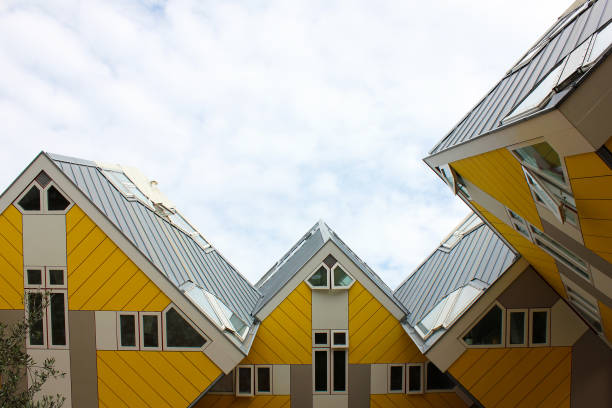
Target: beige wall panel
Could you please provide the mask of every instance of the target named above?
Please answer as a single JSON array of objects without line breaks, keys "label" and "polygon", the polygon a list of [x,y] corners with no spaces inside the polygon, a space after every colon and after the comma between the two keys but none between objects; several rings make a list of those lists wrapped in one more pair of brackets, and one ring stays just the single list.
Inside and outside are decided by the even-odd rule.
[{"label": "beige wall panel", "polygon": [[348,395],[313,395],[313,408],[348,408]]},{"label": "beige wall panel", "polygon": [[291,365],[290,369],[291,371],[290,375],[291,379],[290,381],[291,393],[291,408],[313,408],[312,379],[312,367],[309,363],[308,365]]},{"label": "beige wall panel", "polygon": [[370,394],[387,394],[387,364],[372,364],[370,367],[371,374],[370,389]]},{"label": "beige wall panel", "polygon": [[591,274],[593,281],[594,286],[600,291],[609,295],[609,297],[612,297],[612,278],[611,278],[592,266],[591,267]]},{"label": "beige wall panel", "polygon": [[563,300],[559,299],[551,309],[551,346],[572,346],[584,333],[587,329],[586,325],[570,307]]},{"label": "beige wall panel", "polygon": [[312,290],[312,329],[344,329],[348,330],[348,291],[344,290],[335,292]]},{"label": "beige wall panel", "polygon": [[543,222],[544,232],[551,234],[547,229],[547,223],[555,226],[560,231],[565,234],[572,239],[583,245],[584,243],[581,232],[571,225],[566,223],[566,224],[560,222],[549,209],[540,204],[536,201],[536,208],[541,219],[547,222]]},{"label": "beige wall panel", "polygon": [[436,365],[440,370],[445,371],[465,352],[466,348],[458,338],[453,339],[449,338],[450,341],[445,342],[443,346],[430,349],[426,354],[426,357]]},{"label": "beige wall panel", "polygon": [[117,329],[117,322],[116,324],[117,314],[113,311],[95,311],[95,325],[96,347],[99,350],[118,350],[117,335],[116,331]]},{"label": "beige wall panel", "polygon": [[39,215],[27,214],[23,216],[23,252],[25,265],[40,266],[38,265],[51,266],[66,266],[66,228],[65,215],[51,215],[47,214]]},{"label": "beige wall panel", "polygon": [[71,390],[70,354],[70,350],[28,349],[28,353],[37,364],[42,364],[48,358],[54,358],[55,360],[54,368],[65,374],[64,378],[48,379],[36,397],[37,399],[44,395],[54,395],[59,394],[66,398],[63,407],[72,407]]},{"label": "beige wall panel", "polygon": [[290,365],[273,365],[273,379],[272,383],[274,395],[290,395],[291,391],[291,372]]},{"label": "beige wall panel", "polygon": [[98,407],[96,337],[95,312],[91,311],[69,311],[68,315],[69,319],[70,339],[71,343],[70,354],[70,367],[72,386],[72,402],[75,407]]},{"label": "beige wall panel", "polygon": [[369,364],[359,364],[357,365],[349,364],[348,373],[348,405],[352,408],[370,408],[370,382],[371,370]]},{"label": "beige wall panel", "polygon": [[471,196],[473,200],[485,208],[494,215],[501,220],[507,224],[511,226],[511,222],[503,204],[498,201],[487,193],[483,191],[475,185],[467,180],[464,180],[466,184],[467,189]]}]

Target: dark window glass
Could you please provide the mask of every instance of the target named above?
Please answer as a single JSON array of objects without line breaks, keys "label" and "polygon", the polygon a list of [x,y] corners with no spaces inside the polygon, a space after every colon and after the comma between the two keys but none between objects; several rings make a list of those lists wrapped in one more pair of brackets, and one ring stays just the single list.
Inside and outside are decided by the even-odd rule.
[{"label": "dark window glass", "polygon": [[136,340],[135,333],[136,329],[135,324],[135,315],[120,315],[120,333],[121,337],[120,342],[122,347],[132,347],[136,346]]},{"label": "dark window glass", "polygon": [[318,345],[327,345],[328,341],[327,340],[327,333],[323,332],[321,333],[315,333],[314,336],[315,344]]},{"label": "dark window glass", "polygon": [[234,393],[234,370],[228,374],[225,375],[214,384],[210,391],[215,392]]},{"label": "dark window glass", "polygon": [[431,363],[427,363],[427,390],[448,390],[453,389],[455,385],[452,379],[446,373],[442,373],[435,365]]},{"label": "dark window glass", "polygon": [[257,367],[257,392],[271,392],[271,382],[270,367]]},{"label": "dark window glass", "polygon": [[52,185],[47,191],[47,204],[48,210],[55,211],[61,211],[66,209],[69,205],[69,201]]},{"label": "dark window glass", "polygon": [[33,185],[30,190],[26,193],[18,203],[22,209],[29,211],[40,211],[40,192],[38,188]]},{"label": "dark window glass", "polygon": [[251,367],[238,367],[238,392],[241,394],[252,394],[251,385]]},{"label": "dark window glass", "polygon": [[198,348],[205,344],[206,340],[177,312],[173,307],[166,312],[166,336],[167,346],[172,347],[193,347]]},{"label": "dark window glass", "polygon": [[317,287],[323,287],[328,285],[327,280],[327,271],[322,265],[308,280],[312,286]]},{"label": "dark window glass", "polygon": [[328,391],[327,382],[327,372],[328,368],[327,357],[327,351],[323,350],[319,351],[315,351],[315,357],[314,361],[315,367],[314,366],[315,374],[315,391],[319,392],[323,392]]},{"label": "dark window glass", "polygon": [[532,344],[543,344],[547,343],[547,338],[548,324],[547,320],[548,312],[544,311],[535,311],[532,315]]},{"label": "dark window glass", "polygon": [[509,316],[510,322],[510,344],[525,344],[525,312],[510,312]]},{"label": "dark window glass", "polygon": [[55,270],[53,269],[49,271],[50,283],[50,285],[64,285],[64,271],[62,270]]},{"label": "dark window glass", "polygon": [[341,392],[342,391],[346,391],[346,350],[333,350],[333,391]]},{"label": "dark window glass", "polygon": [[65,293],[52,293],[50,297],[51,332],[51,341],[52,345],[66,345],[66,332],[65,299]]},{"label": "dark window glass", "polygon": [[390,366],[390,391],[402,391],[403,387],[404,380],[403,376],[404,372],[404,366]]},{"label": "dark window glass", "polygon": [[347,343],[346,340],[346,333],[344,332],[336,332],[334,333],[333,334],[333,344],[336,345],[344,345]]},{"label": "dark window glass", "polygon": [[31,319],[29,335],[30,345],[44,345],[43,317],[42,304],[42,294],[38,293],[32,293],[28,295],[28,311],[31,315]]},{"label": "dark window glass", "polygon": [[41,285],[42,283],[42,271],[37,269],[28,269],[27,272],[27,281],[29,285]]},{"label": "dark window glass", "polygon": [[408,392],[418,392],[422,390],[421,366],[408,366]]},{"label": "dark window glass", "polygon": [[142,315],[143,327],[143,347],[159,347],[158,319],[157,315]]},{"label": "dark window glass", "polygon": [[464,338],[465,343],[469,345],[488,345],[501,344],[502,334],[502,310],[496,305],[476,324]]}]

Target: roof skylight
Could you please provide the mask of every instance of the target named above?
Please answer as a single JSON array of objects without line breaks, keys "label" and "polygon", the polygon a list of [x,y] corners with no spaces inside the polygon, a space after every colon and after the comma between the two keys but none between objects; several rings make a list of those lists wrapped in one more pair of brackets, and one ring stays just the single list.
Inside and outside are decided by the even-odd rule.
[{"label": "roof skylight", "polygon": [[152,206],[152,203],[124,173],[120,171],[105,169],[101,169],[102,172],[106,177],[122,194],[128,198],[136,198],[149,206]]},{"label": "roof skylight", "polygon": [[450,249],[454,247],[462,238],[465,235],[470,232],[477,227],[483,224],[483,221],[474,213],[466,219],[452,234],[443,241],[441,245],[443,248]]}]

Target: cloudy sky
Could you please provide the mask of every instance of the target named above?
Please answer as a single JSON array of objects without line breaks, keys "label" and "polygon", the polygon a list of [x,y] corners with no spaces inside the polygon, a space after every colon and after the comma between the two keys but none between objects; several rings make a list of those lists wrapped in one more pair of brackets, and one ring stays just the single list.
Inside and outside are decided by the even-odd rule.
[{"label": "cloudy sky", "polygon": [[0,182],[2,191],[41,150],[89,159],[138,167],[162,189],[215,246],[253,283],[321,217],[394,289],[469,211],[421,161],[428,152],[568,6],[570,0],[454,1],[379,0],[233,1],[92,1],[8,1],[0,3]]}]

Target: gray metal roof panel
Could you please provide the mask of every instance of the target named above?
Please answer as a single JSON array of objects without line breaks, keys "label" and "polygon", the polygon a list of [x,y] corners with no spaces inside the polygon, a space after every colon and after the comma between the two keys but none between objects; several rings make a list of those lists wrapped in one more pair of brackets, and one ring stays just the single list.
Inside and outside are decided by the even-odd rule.
[{"label": "gray metal roof panel", "polygon": [[433,155],[491,132],[502,127],[501,120],[516,106],[520,103],[540,80],[565,57],[592,34],[607,23],[612,17],[612,0],[598,0],[592,4],[559,32],[555,34],[541,50],[525,65],[514,72],[510,72],[496,84],[474,108],[431,150],[430,155]]}]

